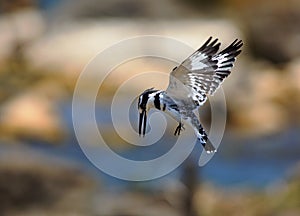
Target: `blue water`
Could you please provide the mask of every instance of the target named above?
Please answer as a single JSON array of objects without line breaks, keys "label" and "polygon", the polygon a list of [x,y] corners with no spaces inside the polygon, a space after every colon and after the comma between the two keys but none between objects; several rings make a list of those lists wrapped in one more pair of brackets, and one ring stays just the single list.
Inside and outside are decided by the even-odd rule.
[{"label": "blue water", "polygon": [[[199,179],[212,183],[224,188],[231,187],[264,188],[271,184],[284,179],[294,165],[299,161],[300,147],[297,142],[299,140],[299,129],[292,128],[281,133],[266,137],[247,139],[235,138],[234,135],[226,134],[220,147],[217,154],[213,158],[205,167],[200,167],[195,166],[198,172]],[[94,167],[82,152],[75,137],[72,127],[71,105],[68,103],[62,106],[61,111],[64,121],[70,131],[69,139],[65,141],[65,144],[57,146],[49,145],[36,141],[32,141],[26,147],[31,151],[49,158],[56,158],[60,161],[67,161],[74,162],[103,182],[107,187],[114,188],[122,188],[126,187],[132,183],[117,179],[106,174]],[[139,156],[140,159],[151,158],[157,157],[158,152],[167,151],[172,145],[156,145],[156,147],[146,151],[141,147],[134,148],[121,152],[122,155],[130,158]],[[162,178],[145,183],[140,183],[140,185],[146,185],[146,187],[160,187],[162,182],[179,179],[183,169],[182,165],[175,170]],[[103,108],[96,110],[101,110],[102,114],[97,112],[97,118],[101,118],[101,121],[109,123],[109,115],[103,114]],[[197,158],[200,155],[202,148],[195,148],[191,157]],[[11,147],[5,146],[1,146],[2,153]],[[114,161],[110,161],[113,166]],[[197,164],[196,158],[194,163]]]},{"label": "blue water", "polygon": [[[299,157],[293,156],[282,159],[275,156],[273,157],[265,152],[257,153],[258,152],[241,153],[232,157],[222,153],[223,149],[228,148],[225,152],[229,151],[233,146],[227,146],[226,143],[222,143],[217,155],[204,167],[196,167],[199,175],[199,179],[218,185],[220,187],[235,187],[260,188],[264,188],[271,184],[284,179],[292,167],[299,161]],[[85,169],[92,173],[107,185],[107,187],[116,187],[121,188],[130,185],[130,183],[122,180],[119,180],[106,174],[94,167],[82,152],[74,137],[68,141],[68,144],[55,147],[38,143],[32,143],[30,146],[33,150],[51,157],[59,158],[63,160],[69,160],[79,163]],[[183,168],[181,166],[168,175],[157,180],[153,180],[150,185],[154,187],[159,187],[160,183],[173,178],[179,179]],[[134,148],[123,154],[130,157],[147,155],[148,158],[151,154],[155,155],[155,152],[147,151],[147,153],[141,149]],[[299,148],[294,154],[300,154]],[[286,145],[282,143],[282,148],[286,148]],[[194,150],[193,154],[200,154]],[[198,162],[195,159],[195,164]]]},{"label": "blue water", "polygon": [[38,4],[41,9],[47,10],[51,9],[56,6],[62,3],[64,1],[62,0],[38,0]]}]

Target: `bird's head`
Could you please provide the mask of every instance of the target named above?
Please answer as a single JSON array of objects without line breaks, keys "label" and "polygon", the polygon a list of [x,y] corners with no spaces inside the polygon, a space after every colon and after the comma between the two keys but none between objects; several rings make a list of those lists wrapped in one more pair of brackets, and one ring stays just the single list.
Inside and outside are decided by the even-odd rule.
[{"label": "bird's head", "polygon": [[[146,130],[147,118],[147,114],[149,110],[153,105],[154,96],[155,94],[158,90],[153,89],[155,88],[151,88],[146,90],[141,94],[140,93],[138,101],[139,119],[139,135],[143,135],[144,137]],[[143,127],[142,126],[143,124]],[[143,129],[143,132],[142,130]]]}]

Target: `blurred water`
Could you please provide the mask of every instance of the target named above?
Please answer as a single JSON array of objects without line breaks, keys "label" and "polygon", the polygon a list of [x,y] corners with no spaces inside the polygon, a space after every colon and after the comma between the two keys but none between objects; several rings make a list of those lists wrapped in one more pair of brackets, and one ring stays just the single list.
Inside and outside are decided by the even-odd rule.
[{"label": "blurred water", "polygon": [[65,0],[39,0],[38,3],[39,7],[42,9],[47,10],[51,9],[59,4],[62,4],[60,3],[65,2]]},{"label": "blurred water", "polygon": [[[300,147],[296,140],[300,140],[299,129],[292,128],[270,137],[247,139],[240,139],[231,134],[226,133],[218,152],[210,162],[206,166],[198,168],[200,179],[206,181],[214,183],[221,187],[232,187],[263,188],[277,181],[283,180],[289,171],[299,160]],[[61,106],[61,112],[66,124],[70,130],[70,135],[66,144],[57,146],[42,144],[40,142],[32,141],[27,149],[35,154],[39,154],[46,157],[55,158],[59,161],[68,161],[77,163],[84,169],[90,172],[106,184],[108,188],[114,189],[123,188],[131,184],[130,183],[109,176],[100,171],[91,164],[81,150],[76,140],[73,130],[71,109],[71,103],[66,103]],[[147,151],[142,147],[135,147],[119,152],[122,156],[130,158],[149,159],[157,157],[161,152],[165,152],[173,145],[161,145],[157,144],[152,148],[148,148]],[[183,168],[181,166],[165,177],[147,183],[147,187],[160,187],[162,182],[172,179],[178,179]],[[110,122],[110,117],[104,110],[109,111],[109,107],[97,107],[97,118],[101,119],[101,122]],[[18,148],[1,145],[1,153],[6,154],[4,153]],[[196,158],[200,155],[202,148],[196,147],[191,155]],[[112,161],[108,162],[113,166],[118,166]]]}]

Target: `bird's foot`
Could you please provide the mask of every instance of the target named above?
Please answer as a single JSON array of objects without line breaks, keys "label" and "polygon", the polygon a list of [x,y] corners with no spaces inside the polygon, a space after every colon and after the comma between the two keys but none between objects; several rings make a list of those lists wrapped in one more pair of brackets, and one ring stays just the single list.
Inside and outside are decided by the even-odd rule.
[{"label": "bird's foot", "polygon": [[178,137],[179,136],[181,131],[185,129],[182,123],[179,123],[179,124],[176,129],[174,133],[175,137],[178,133]]}]

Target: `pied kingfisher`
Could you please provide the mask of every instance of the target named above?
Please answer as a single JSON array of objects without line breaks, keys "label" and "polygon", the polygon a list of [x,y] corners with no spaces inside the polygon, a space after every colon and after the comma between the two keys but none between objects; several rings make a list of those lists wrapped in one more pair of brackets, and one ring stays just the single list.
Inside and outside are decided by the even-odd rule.
[{"label": "pied kingfisher", "polygon": [[[212,40],[211,36],[203,45],[179,65],[173,69],[170,75],[169,83],[168,87],[165,91],[152,88],[146,90],[139,96],[138,105],[138,109],[140,114],[139,121],[139,134],[145,135],[147,120],[147,113],[152,107],[167,113],[176,120],[179,124],[176,129],[174,135],[180,135],[180,131],[184,129],[182,121],[189,123],[193,128],[197,137],[208,154],[216,151],[215,147],[210,143],[207,135],[194,111],[204,104],[207,99],[207,95],[213,95],[214,93],[227,76],[228,76],[237,56],[240,54],[242,45],[243,45],[242,41],[237,39],[226,48],[217,54],[220,46],[218,39]],[[143,125],[143,132],[142,129],[142,123]]]}]

